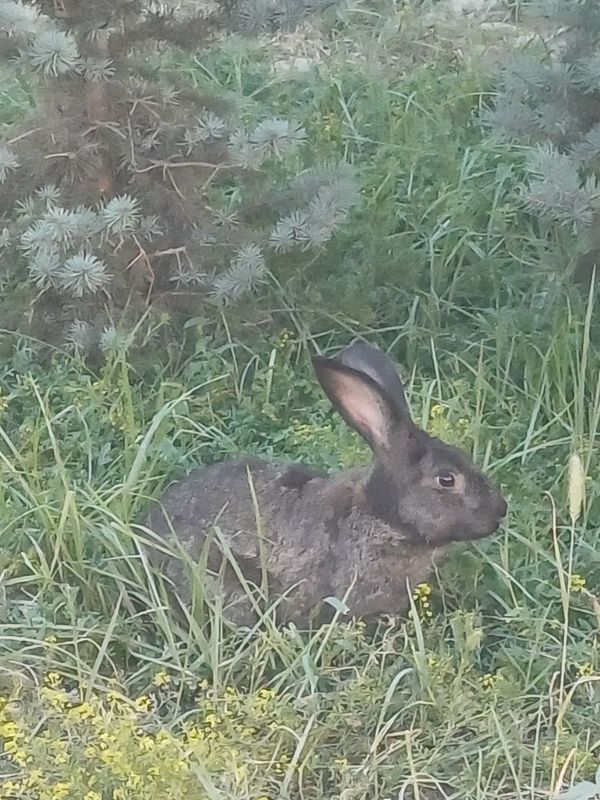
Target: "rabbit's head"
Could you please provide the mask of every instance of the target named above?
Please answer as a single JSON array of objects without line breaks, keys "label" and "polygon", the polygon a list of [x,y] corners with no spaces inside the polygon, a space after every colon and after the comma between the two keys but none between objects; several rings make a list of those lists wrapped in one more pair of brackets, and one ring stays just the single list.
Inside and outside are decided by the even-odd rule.
[{"label": "rabbit's head", "polygon": [[435,546],[458,540],[478,539],[493,533],[506,513],[506,502],[499,492],[473,464],[466,453],[429,435],[412,421],[402,384],[390,359],[380,350],[356,341],[333,358],[314,357],[313,364],[322,387],[336,409],[348,424],[366,439],[374,454],[374,465],[365,487],[365,502],[369,511],[415,543],[426,543]]}]

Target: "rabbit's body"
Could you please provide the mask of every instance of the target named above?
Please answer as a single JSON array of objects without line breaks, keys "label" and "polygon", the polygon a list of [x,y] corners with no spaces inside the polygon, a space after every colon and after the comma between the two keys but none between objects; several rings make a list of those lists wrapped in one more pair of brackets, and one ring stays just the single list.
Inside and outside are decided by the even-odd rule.
[{"label": "rabbit's body", "polygon": [[[279,464],[253,457],[198,469],[169,489],[149,517],[148,528],[168,540],[172,531],[194,563],[205,558],[211,585],[203,587],[207,593],[218,592],[230,621],[248,625],[255,617],[255,608],[248,598],[249,587],[268,588],[270,598],[284,594],[278,609],[278,619],[300,623],[329,595],[341,599],[353,584],[348,604],[355,615],[366,616],[383,612],[400,613],[406,610],[408,599],[407,583],[413,587],[427,577],[436,558],[450,542],[481,538],[495,531],[506,511],[506,502],[463,452],[428,435],[412,422],[400,380],[390,360],[381,351],[355,342],[335,359],[315,358],[314,363],[322,387],[346,422],[365,438],[375,454],[371,467],[329,474],[301,464]],[[190,601],[190,592],[183,561],[155,552],[155,558],[185,603]]]},{"label": "rabbit's body", "polygon": [[[330,475],[303,465],[275,463],[257,459],[241,459],[198,469],[168,491],[149,521],[149,527],[166,538],[171,534],[167,518],[192,561],[200,561],[208,533],[216,525],[246,577],[257,585],[261,584],[262,564],[266,567],[269,593],[278,596],[292,589],[280,603],[278,616],[281,621],[304,622],[317,602],[328,596],[342,598],[355,579],[360,590],[353,590],[350,601],[353,613],[363,617],[382,612],[402,613],[408,605],[406,578],[414,585],[426,579],[441,548],[412,542],[400,531],[372,515],[368,508],[365,487],[371,473],[365,468]],[[233,604],[227,616],[239,624],[248,624],[253,618],[252,608],[231,567],[225,569],[221,591]],[[166,558],[161,567],[176,586],[184,589],[186,583],[181,562]],[[214,537],[209,550],[208,568],[217,573],[222,563],[221,550]],[[260,516],[258,529],[251,486],[254,490]]]}]

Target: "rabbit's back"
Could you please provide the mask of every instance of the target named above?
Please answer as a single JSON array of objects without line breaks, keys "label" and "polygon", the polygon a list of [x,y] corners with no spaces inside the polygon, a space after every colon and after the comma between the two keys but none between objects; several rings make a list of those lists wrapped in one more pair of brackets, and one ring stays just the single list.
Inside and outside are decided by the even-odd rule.
[{"label": "rabbit's back", "polygon": [[[325,590],[321,584],[329,584],[331,579],[325,566],[329,561],[330,541],[323,533],[322,492],[327,473],[304,465],[277,463],[251,457],[217,464],[195,470],[184,479],[169,488],[149,516],[147,527],[167,541],[178,541],[194,563],[207,556],[208,572],[217,573],[223,568],[223,551],[228,549],[246,578],[257,585],[261,584],[264,568],[268,576],[270,592],[280,593],[297,583],[303,584],[293,592],[296,607],[310,603]],[[188,601],[183,562],[155,551],[154,560],[174,583],[183,599]],[[221,594],[231,597],[239,593],[239,582],[226,557]]]},{"label": "rabbit's back", "polygon": [[299,506],[303,517],[306,513],[306,493],[317,494],[321,486],[309,486],[325,478],[325,473],[302,465],[277,463],[255,458],[232,460],[197,469],[168,489],[150,515],[150,526],[155,532],[169,538],[171,526],[187,552],[195,561],[200,556],[207,533],[217,525],[235,553],[247,557],[256,557],[260,552],[259,538],[261,534],[271,546],[276,545],[279,539],[288,539],[289,520],[297,520]]}]

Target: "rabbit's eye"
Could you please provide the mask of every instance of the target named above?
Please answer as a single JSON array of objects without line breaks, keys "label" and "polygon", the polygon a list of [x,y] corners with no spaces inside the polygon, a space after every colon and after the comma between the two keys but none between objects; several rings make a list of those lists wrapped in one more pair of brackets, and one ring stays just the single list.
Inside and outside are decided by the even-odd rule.
[{"label": "rabbit's eye", "polygon": [[455,485],[455,476],[449,472],[440,473],[437,477],[437,481],[442,488],[453,488]]}]

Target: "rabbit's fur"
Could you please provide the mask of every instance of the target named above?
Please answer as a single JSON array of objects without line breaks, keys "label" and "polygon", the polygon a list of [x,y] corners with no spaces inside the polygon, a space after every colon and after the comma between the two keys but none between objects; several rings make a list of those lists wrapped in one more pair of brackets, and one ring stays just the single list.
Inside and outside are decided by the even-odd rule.
[{"label": "rabbit's fur", "polygon": [[[175,536],[194,562],[206,557],[212,585],[202,589],[220,593],[228,620],[247,625],[256,619],[255,608],[246,595],[249,587],[268,587],[270,597],[279,596],[277,619],[302,624],[327,596],[342,597],[355,580],[347,604],[356,616],[404,612],[408,604],[407,582],[413,587],[428,577],[435,560],[450,542],[480,538],[495,532],[507,510],[503,497],[473,465],[465,453],[428,435],[412,422],[400,379],[388,357],[382,351],[357,341],[333,358],[315,357],[313,361],[318,380],[337,411],[370,445],[374,459],[370,467],[330,473],[299,464],[282,464],[256,458],[229,461],[199,469],[169,488],[150,516],[147,527],[166,539]],[[183,562],[169,555],[157,560],[184,602],[190,601]],[[244,589],[236,573],[241,570],[247,584]]]}]

